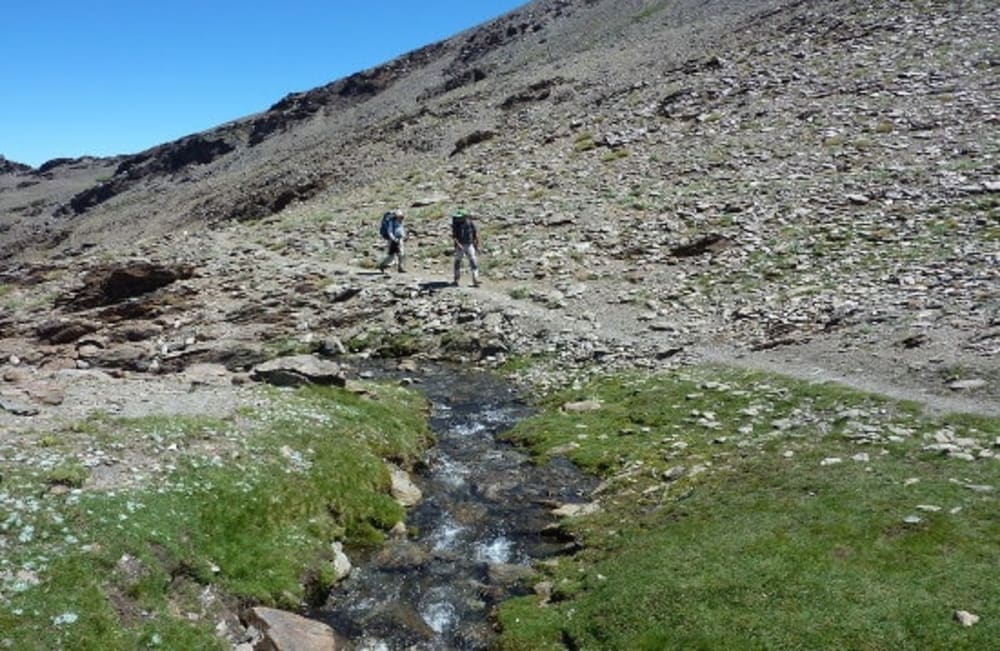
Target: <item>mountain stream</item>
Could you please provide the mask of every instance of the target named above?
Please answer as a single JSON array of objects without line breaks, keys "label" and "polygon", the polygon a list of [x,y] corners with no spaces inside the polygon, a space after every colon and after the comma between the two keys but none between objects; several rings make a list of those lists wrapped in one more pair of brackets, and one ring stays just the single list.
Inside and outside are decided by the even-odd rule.
[{"label": "mountain stream", "polygon": [[540,466],[530,463],[524,452],[497,440],[497,435],[532,413],[530,408],[503,379],[484,373],[433,367],[414,379],[431,403],[430,423],[438,441],[413,479],[423,492],[423,500],[408,512],[407,525],[415,535],[389,542],[365,558],[357,558],[351,574],[334,589],[324,607],[311,616],[328,623],[351,642],[352,648],[368,651],[422,650],[471,650],[488,648],[493,635],[489,610],[502,599],[530,591],[533,581],[524,575],[532,563],[571,550],[573,544],[555,534],[552,505],[585,501],[595,484],[562,459]]}]

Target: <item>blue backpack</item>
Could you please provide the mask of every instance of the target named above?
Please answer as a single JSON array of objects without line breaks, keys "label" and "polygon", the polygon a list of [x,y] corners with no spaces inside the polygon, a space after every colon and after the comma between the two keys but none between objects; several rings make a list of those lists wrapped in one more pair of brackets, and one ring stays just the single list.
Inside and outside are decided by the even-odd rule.
[{"label": "blue backpack", "polygon": [[386,240],[390,239],[391,235],[390,235],[395,217],[394,213],[392,211],[384,213],[379,229],[379,233],[382,238]]}]

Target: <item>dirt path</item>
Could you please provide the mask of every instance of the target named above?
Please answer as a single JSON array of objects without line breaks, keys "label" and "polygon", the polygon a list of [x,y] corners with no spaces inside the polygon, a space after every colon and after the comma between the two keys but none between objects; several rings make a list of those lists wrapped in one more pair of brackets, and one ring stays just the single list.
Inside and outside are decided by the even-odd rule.
[{"label": "dirt path", "polygon": [[[984,375],[990,375],[990,360],[960,351],[949,338],[955,333],[938,336],[946,342],[935,350],[919,352],[900,350],[889,332],[862,345],[849,333],[834,334],[796,344],[755,351],[746,346],[710,343],[717,328],[707,323],[701,331],[685,338],[678,359],[688,363],[711,363],[774,373],[812,382],[834,382],[860,391],[882,395],[896,400],[916,402],[932,413],[963,413],[1000,417],[1000,400],[997,381],[989,380],[984,386],[971,389],[951,389],[946,380],[932,373],[919,371],[918,359],[937,356],[940,366],[982,370]],[[412,274],[386,276],[386,282],[420,283],[448,286],[448,291],[459,291],[494,305],[521,313],[523,318],[556,330],[572,331],[580,335],[597,337],[608,344],[644,350],[661,346],[663,337],[638,325],[636,320],[642,311],[632,306],[616,305],[610,312],[604,295],[588,297],[564,308],[552,309],[533,302],[511,298],[512,289],[525,287],[525,282],[484,280],[479,288],[470,287],[467,273],[460,288],[450,288],[450,276],[422,271]],[[363,274],[366,270],[344,265],[331,265],[338,274]]]}]

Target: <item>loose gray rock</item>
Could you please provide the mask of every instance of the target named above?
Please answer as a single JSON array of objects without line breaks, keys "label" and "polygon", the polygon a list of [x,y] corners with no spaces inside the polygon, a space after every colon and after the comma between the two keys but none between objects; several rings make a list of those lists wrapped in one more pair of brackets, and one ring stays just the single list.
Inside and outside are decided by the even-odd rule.
[{"label": "loose gray rock", "polygon": [[16,416],[31,417],[39,414],[39,410],[32,406],[7,398],[0,398],[0,410],[5,411]]},{"label": "loose gray rock", "polygon": [[312,355],[298,355],[279,358],[257,365],[251,373],[251,379],[268,383],[277,386],[298,386],[310,384],[338,386],[342,387],[346,385],[346,376],[339,365],[334,362],[318,358]]},{"label": "loose gray rock", "polygon": [[984,380],[980,379],[967,379],[951,382],[948,386],[948,388],[954,391],[966,391],[978,389],[986,387],[988,383]]}]

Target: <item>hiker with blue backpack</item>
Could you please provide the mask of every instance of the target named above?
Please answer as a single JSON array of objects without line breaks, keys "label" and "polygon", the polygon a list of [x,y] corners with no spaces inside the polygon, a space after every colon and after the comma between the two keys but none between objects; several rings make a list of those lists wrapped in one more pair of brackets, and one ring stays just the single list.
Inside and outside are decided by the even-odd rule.
[{"label": "hiker with blue backpack", "polygon": [[404,224],[405,214],[401,209],[384,213],[380,227],[380,236],[387,241],[388,245],[386,257],[377,265],[380,271],[385,272],[386,268],[395,261],[397,265],[397,271],[401,273],[405,272],[404,263],[404,251],[405,229]]},{"label": "hiker with blue backpack", "polygon": [[477,250],[479,246],[478,233],[473,217],[470,213],[462,209],[458,209],[452,215],[452,235],[454,246],[454,278],[453,285],[457,287],[460,279],[463,256],[468,258],[472,276],[473,286],[479,287],[479,273],[477,255]]}]

